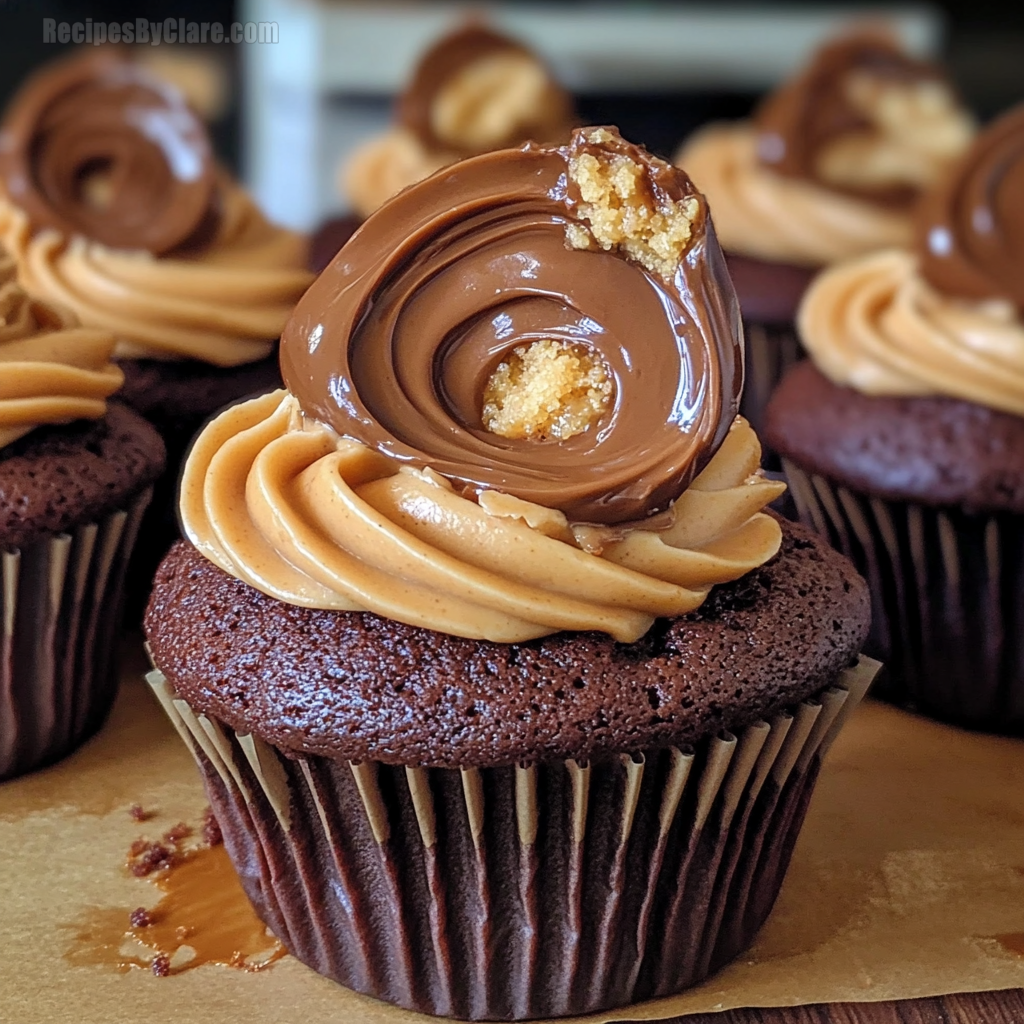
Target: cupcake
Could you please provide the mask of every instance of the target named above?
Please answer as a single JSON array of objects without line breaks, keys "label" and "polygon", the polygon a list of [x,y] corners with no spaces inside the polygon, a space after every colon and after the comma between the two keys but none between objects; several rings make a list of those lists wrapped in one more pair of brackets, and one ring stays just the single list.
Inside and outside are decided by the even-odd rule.
[{"label": "cupcake", "polygon": [[260,916],[298,959],[346,986],[413,1010],[462,1018],[518,1020],[599,1011],[678,991],[711,973],[749,944],[776,898],[825,751],[873,673],[857,656],[868,626],[868,589],[849,563],[811,533],[762,511],[781,488],[760,473],[757,436],[736,414],[742,378],[741,326],[734,295],[703,199],[683,172],[623,141],[613,128],[577,129],[566,148],[528,146],[472,157],[402,191],[368,220],[301,300],[281,339],[285,390],[231,407],[198,437],[182,477],[181,512],[186,535],[160,567],[146,619],[154,689],[195,755],[230,854]]},{"label": "cupcake", "polygon": [[685,142],[676,158],[708,197],[744,315],[748,353],[748,378],[742,411],[759,430],[766,401],[785,369],[802,355],[793,323],[799,300],[816,271],[825,266],[881,249],[910,244],[913,206],[917,198],[969,144],[974,124],[939,67],[907,56],[891,36],[874,29],[846,34],[820,48],[805,68],[763,100],[749,122],[710,124]]},{"label": "cupcake", "polygon": [[0,781],[53,762],[71,752],[104,722],[116,690],[115,644],[125,569],[154,480],[164,468],[164,446],[156,431],[131,409],[106,401],[121,386],[122,374],[112,359],[116,339],[108,333],[79,325],[73,313],[30,298],[17,283],[14,260],[0,246],[0,611]]},{"label": "cupcake", "polygon": [[168,446],[168,476],[158,489],[153,514],[145,533],[154,546],[153,568],[177,532],[172,519],[177,468],[192,435],[209,415],[234,399],[281,385],[275,348],[284,321],[313,276],[305,269],[307,242],[300,236],[267,223],[249,196],[214,161],[205,127],[177,92],[141,68],[106,51],[56,62],[26,81],[8,108],[0,132],[0,239],[17,260],[19,280],[33,296],[71,308],[83,325],[115,335],[115,357],[126,378],[118,398],[152,421]]},{"label": "cupcake", "polygon": [[538,56],[520,42],[473,23],[443,36],[424,53],[396,104],[394,128],[362,145],[341,168],[339,186],[358,218],[363,219],[401,189],[462,158],[529,142],[566,142],[573,118],[573,102]]},{"label": "cupcake", "polygon": [[1024,220],[1021,199],[1024,171],[1024,109],[1022,105],[987,128],[952,174],[926,198],[919,212],[912,251],[892,250],[837,264],[815,280],[801,304],[797,325],[812,359],[789,372],[770,401],[766,422],[767,440],[782,455],[800,515],[855,561],[871,584],[874,609],[871,649],[888,663],[890,695],[944,721],[990,731],[1024,734],[1024,272]]},{"label": "cupcake", "polygon": [[520,42],[477,24],[468,24],[441,37],[421,57],[405,89],[396,102],[393,128],[361,145],[339,168],[338,186],[351,211],[326,221],[311,235],[309,265],[316,274],[323,270],[365,218],[401,189],[462,158],[533,141],[554,143],[567,141],[574,118],[573,101],[536,54]]}]

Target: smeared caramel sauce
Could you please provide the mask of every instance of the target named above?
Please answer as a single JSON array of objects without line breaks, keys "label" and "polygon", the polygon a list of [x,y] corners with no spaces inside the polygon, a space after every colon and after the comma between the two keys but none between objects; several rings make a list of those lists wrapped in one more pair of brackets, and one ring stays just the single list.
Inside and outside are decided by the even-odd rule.
[{"label": "smeared caramel sauce", "polygon": [[[251,971],[260,971],[285,956],[285,948],[267,931],[247,900],[223,844],[189,849],[149,878],[163,893],[157,904],[139,916],[129,908],[91,908],[70,928],[74,936],[64,958],[76,966],[102,966],[125,972],[137,967],[170,975],[211,963]],[[148,924],[132,924],[135,917],[148,918]]]},{"label": "smeared caramel sauce", "polygon": [[1003,949],[1020,957],[1024,957],[1024,932],[1007,933],[991,936]]}]

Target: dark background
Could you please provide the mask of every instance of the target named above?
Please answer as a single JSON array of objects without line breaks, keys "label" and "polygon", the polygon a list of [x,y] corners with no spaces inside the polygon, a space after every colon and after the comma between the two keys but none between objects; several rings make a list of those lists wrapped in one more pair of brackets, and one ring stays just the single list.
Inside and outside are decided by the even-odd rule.
[{"label": "dark background", "polygon": [[[1019,0],[936,0],[934,4],[946,17],[946,43],[943,59],[970,107],[984,121],[1024,98],[1024,4]],[[232,0],[176,0],[132,3],[125,0],[0,0],[0,106],[30,69],[60,52],[61,47],[42,43],[42,19],[124,21],[142,17],[157,20],[173,16],[190,20],[229,23],[236,19]],[[757,99],[755,94],[710,92],[621,98],[614,96],[588,96],[580,101],[580,115],[586,122],[618,124],[624,134],[667,156],[695,125],[709,119],[745,116]],[[213,129],[215,143],[223,159],[231,166],[237,166],[238,134],[237,114],[233,108]],[[236,96],[238,47],[222,47],[221,57],[228,60]],[[770,10],[771,0],[761,0],[756,6]],[[729,0],[716,0],[720,9],[728,9]],[[735,6],[751,6],[748,0]]]}]

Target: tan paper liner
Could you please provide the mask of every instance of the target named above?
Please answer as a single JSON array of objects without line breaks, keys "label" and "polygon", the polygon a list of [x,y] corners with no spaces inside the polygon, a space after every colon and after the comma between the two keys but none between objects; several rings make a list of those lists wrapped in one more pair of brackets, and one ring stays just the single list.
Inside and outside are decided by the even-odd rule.
[{"label": "tan paper liner", "polygon": [[857,493],[819,475],[808,474],[787,459],[784,468],[800,518],[851,559],[870,584],[873,610],[872,632],[866,649],[886,663],[878,694],[953,724],[1000,733],[1024,735],[1024,516],[1008,513],[986,515],[888,500]]},{"label": "tan paper liner", "polygon": [[126,567],[137,537],[142,516],[151,499],[151,489],[144,490],[125,508],[68,533],[47,537],[23,548],[0,552],[0,780],[18,775],[62,758],[97,730],[106,718],[116,693],[118,675],[115,655]]},{"label": "tan paper liner", "polygon": [[157,670],[146,678],[202,769],[208,794],[246,891],[263,919],[298,959],[346,986],[410,1009],[468,1019],[548,1018],[607,1009],[677,992],[705,978],[749,945],[774,904],[824,755],[880,666],[864,657],[832,686],[793,709],[691,748],[654,750],[586,764],[576,762],[456,771],[341,762],[321,757],[287,757],[253,736],[239,734],[188,708]]}]

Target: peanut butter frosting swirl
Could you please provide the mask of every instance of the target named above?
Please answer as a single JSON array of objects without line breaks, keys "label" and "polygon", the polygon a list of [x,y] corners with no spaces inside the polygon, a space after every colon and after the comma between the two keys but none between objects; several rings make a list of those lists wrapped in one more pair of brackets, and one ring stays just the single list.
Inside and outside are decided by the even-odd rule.
[{"label": "peanut butter frosting swirl", "polygon": [[[564,513],[573,523],[626,523],[666,509],[704,467],[724,438],[736,414],[742,382],[741,328],[736,298],[704,202],[684,173],[623,141],[613,129],[577,129],[568,148],[525,147],[469,158],[404,191],[364,223],[300,301],[282,336],[281,363],[285,383],[308,415],[400,463],[440,473],[465,495],[496,490]],[[613,392],[591,428],[557,440],[497,435],[482,423],[482,398],[488,378],[517,350],[546,339],[579,346],[594,355]]]},{"label": "peanut butter frosting swirl", "polygon": [[910,245],[913,234],[912,205],[968,147],[974,131],[974,122],[936,66],[911,59],[888,37],[875,31],[847,35],[821,48],[807,67],[766,99],[750,122],[712,125],[698,131],[680,149],[675,158],[709,198],[722,244],[728,251],[758,259],[818,267],[886,247]]},{"label": "peanut butter frosting swirl", "polygon": [[407,86],[397,101],[394,128],[359,147],[340,169],[339,185],[359,216],[366,217],[402,189],[463,157],[519,145],[525,142],[565,142],[574,117],[572,100],[537,55],[515,40],[478,25],[465,26],[441,38],[423,54]]},{"label": "peanut butter frosting swirl", "polygon": [[359,217],[366,218],[398,192],[457,160],[457,155],[446,151],[428,151],[417,137],[406,128],[397,127],[369,140],[356,149],[340,168],[338,179],[338,187]]},{"label": "peanut butter frosting swirl", "polygon": [[926,195],[917,222],[917,242],[923,276],[941,291],[974,299],[996,298],[1010,300],[1019,311],[1024,311],[1024,103],[1004,114],[978,136],[976,143],[939,186]]},{"label": "peanut butter frosting swirl", "polygon": [[34,234],[27,214],[0,194],[0,240],[17,259],[20,281],[31,293],[73,309],[83,324],[115,334],[117,358],[192,359],[227,368],[267,357],[294,306],[314,276],[305,269],[306,241],[302,236],[269,224],[245,191],[222,178],[220,216],[215,235],[200,254],[156,257],[147,252],[114,249],[85,237],[44,230]]},{"label": "peanut butter frosting swirl", "polygon": [[599,630],[625,643],[640,638],[658,616],[682,615],[700,605],[713,585],[735,579],[771,558],[779,548],[782,533],[776,520],[760,511],[783,487],[759,475],[760,447],[749,425],[738,419],[713,459],[674,505],[659,529],[630,529],[605,543],[599,554],[581,550],[564,514],[492,490],[464,498],[440,474],[389,458],[305,415],[295,397],[281,391],[234,406],[217,417],[198,438],[187,463],[181,486],[181,518],[186,535],[206,557],[231,575],[280,600],[299,606],[373,612],[399,621],[460,636],[512,643],[564,630]]},{"label": "peanut butter frosting swirl", "polygon": [[757,259],[811,267],[823,266],[885,247],[910,245],[914,226],[909,211],[829,189],[810,181],[783,176],[765,166],[758,156],[756,131],[750,124],[712,124],[695,133],[674,157],[675,164],[685,169],[706,196],[713,211],[717,233],[725,250]]},{"label": "peanut butter frosting swirl", "polygon": [[835,382],[869,395],[946,395],[1024,417],[1024,324],[1013,304],[1005,300],[970,300],[940,293],[922,277],[919,257],[908,251],[888,250],[829,268],[815,279],[801,303],[797,322],[801,339],[819,369]]},{"label": "peanut butter frosting swirl", "polygon": [[115,340],[109,333],[80,327],[72,313],[31,299],[16,281],[16,264],[0,247],[0,449],[40,425],[68,423],[78,419],[102,417],[106,411],[106,398],[120,388],[124,375],[111,360]]},{"label": "peanut butter frosting swirl", "polygon": [[1024,417],[1024,107],[1018,107],[992,124],[978,136],[968,153],[919,207],[916,226],[917,251],[886,251],[831,267],[817,277],[805,295],[797,316],[801,338],[818,367],[835,382],[872,395],[945,395]]}]

